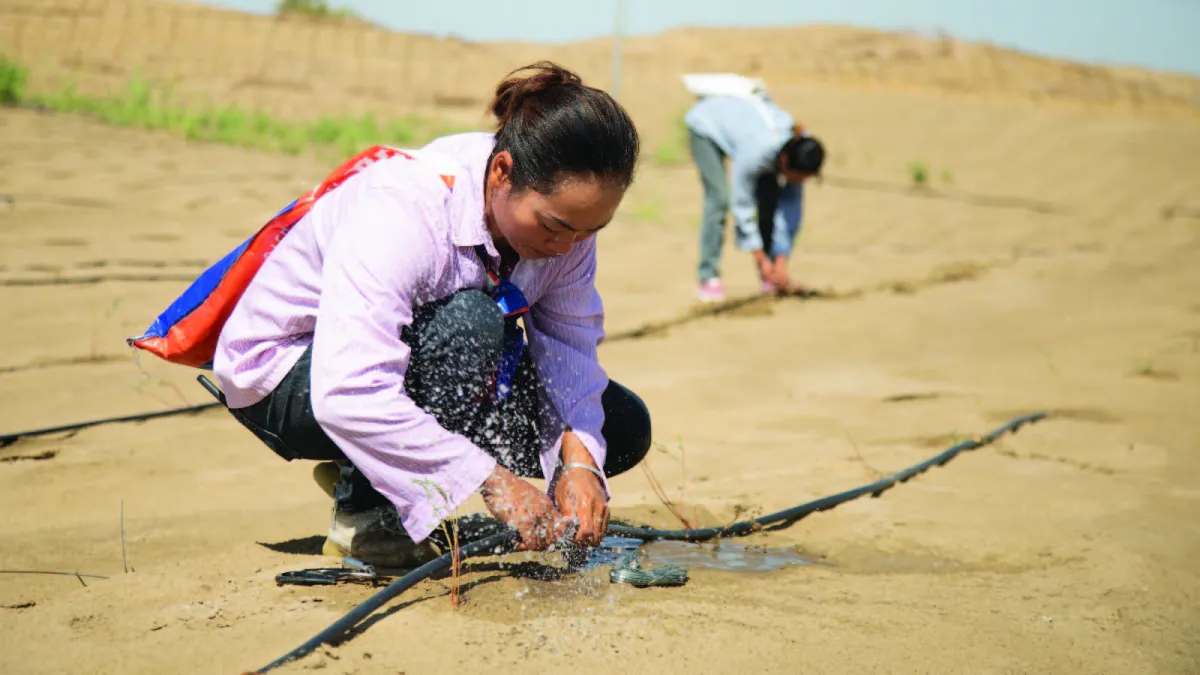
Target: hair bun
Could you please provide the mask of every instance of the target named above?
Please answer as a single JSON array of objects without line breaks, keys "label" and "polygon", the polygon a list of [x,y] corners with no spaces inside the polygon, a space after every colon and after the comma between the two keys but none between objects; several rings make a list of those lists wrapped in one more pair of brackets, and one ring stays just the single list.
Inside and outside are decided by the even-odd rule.
[{"label": "hair bun", "polygon": [[[584,84],[578,75],[552,62],[542,61],[511,72],[497,87],[490,108],[498,122],[488,167],[500,153],[507,153],[511,160],[508,175],[504,177],[511,194],[520,194],[528,189],[550,196],[565,179],[597,180],[623,192],[631,184],[639,153],[640,142],[636,127],[626,111],[605,91]],[[513,75],[523,70],[534,71],[521,77]]]},{"label": "hair bun", "polygon": [[[543,92],[561,87],[582,86],[582,79],[575,73],[549,61],[542,61],[515,70],[509,73],[509,78],[499,84],[489,110],[493,113],[502,129],[521,109],[526,100]],[[536,70],[533,74],[523,77],[510,77],[514,74],[526,70]]]}]

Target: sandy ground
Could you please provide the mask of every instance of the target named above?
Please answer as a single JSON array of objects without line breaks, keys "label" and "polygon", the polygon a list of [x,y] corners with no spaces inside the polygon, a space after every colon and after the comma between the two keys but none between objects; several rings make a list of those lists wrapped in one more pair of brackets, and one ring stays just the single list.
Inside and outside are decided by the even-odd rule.
[{"label": "sandy ground", "polygon": [[[645,590],[610,585],[602,572],[545,582],[485,563],[471,568],[468,604],[452,609],[444,580],[426,582],[393,604],[359,636],[281,670],[344,673],[538,672],[775,673],[1200,673],[1200,420],[1200,173],[1200,122],[1193,118],[954,98],[922,92],[851,91],[814,85],[803,90],[803,119],[821,130],[833,149],[828,181],[812,188],[793,276],[834,293],[830,299],[764,302],[601,347],[609,374],[641,393],[652,409],[657,441],[648,464],[696,525],[711,525],[775,510],[874,480],[1026,412],[1048,411],[1052,417],[888,492],[809,517],[786,530],[728,543],[799,552],[813,562],[766,573],[695,569],[685,588]],[[277,572],[336,563],[317,554],[331,506],[303,464],[282,463],[220,410],[22,441],[0,450],[0,570],[79,570],[105,579],[0,574],[0,673],[236,673],[262,666],[316,633],[374,591],[363,587],[307,589],[275,586]],[[123,347],[199,272],[326,172],[326,163],[180,141],[79,119],[0,110],[0,251],[0,431],[7,432],[207,401],[191,371],[132,356]],[[691,167],[645,169],[618,220],[601,238],[601,283],[613,335],[690,310],[700,193]],[[673,526],[641,470],[612,480],[615,516]],[[904,186],[904,166],[919,156],[933,167],[936,191],[921,195]],[[751,293],[754,283],[746,257],[729,248],[725,265],[733,293]],[[120,515],[123,502],[127,564],[122,570]]]}]

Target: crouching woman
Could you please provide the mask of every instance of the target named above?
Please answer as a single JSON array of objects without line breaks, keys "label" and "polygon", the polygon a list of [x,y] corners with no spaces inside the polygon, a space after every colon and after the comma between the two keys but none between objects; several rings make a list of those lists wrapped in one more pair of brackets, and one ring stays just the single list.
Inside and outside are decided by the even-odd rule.
[{"label": "crouching woman", "polygon": [[[572,530],[575,544],[597,546],[608,524],[608,479],[640,463],[650,445],[650,415],[639,397],[607,377],[596,356],[605,314],[595,285],[597,233],[609,224],[632,179],[639,152],[639,136],[627,112],[605,92],[584,85],[576,74],[544,62],[527,75],[502,81],[490,106],[498,121],[495,133],[465,133],[439,138],[420,150],[375,161],[320,198],[265,260],[221,331],[213,367],[233,415],[286,458],[333,462],[334,513],[324,551],[386,566],[417,565],[434,554],[427,540],[441,521],[478,490],[492,515],[519,531],[522,549],[544,550]],[[523,478],[545,478],[545,493]]]}]

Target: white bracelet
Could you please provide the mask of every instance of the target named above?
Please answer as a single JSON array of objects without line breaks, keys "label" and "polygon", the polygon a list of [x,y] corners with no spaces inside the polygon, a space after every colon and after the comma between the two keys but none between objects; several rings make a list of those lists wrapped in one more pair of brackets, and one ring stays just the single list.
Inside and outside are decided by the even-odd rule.
[{"label": "white bracelet", "polygon": [[578,468],[586,470],[594,474],[600,478],[603,484],[604,477],[603,473],[599,470],[589,465],[581,463],[569,463],[562,466],[563,470],[574,468]]}]

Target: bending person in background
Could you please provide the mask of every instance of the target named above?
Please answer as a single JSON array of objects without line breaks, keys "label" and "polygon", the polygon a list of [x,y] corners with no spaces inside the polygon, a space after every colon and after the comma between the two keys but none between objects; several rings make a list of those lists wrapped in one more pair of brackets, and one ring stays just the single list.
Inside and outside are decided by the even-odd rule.
[{"label": "bending person in background", "polygon": [[[715,95],[702,97],[687,114],[684,120],[689,131],[691,154],[699,172],[705,195],[701,227],[698,298],[709,303],[726,298],[720,270],[727,212],[733,212],[737,248],[752,254],[764,293],[802,291],[791,283],[787,265],[802,224],[803,184],[807,179],[820,174],[825,152],[819,140],[807,134],[788,113],[764,96]],[[731,160],[728,173],[724,160]]]},{"label": "bending person in background", "polygon": [[[538,64],[535,74],[501,82],[490,107],[499,122],[496,133],[467,133],[440,138],[421,150],[378,159],[323,196],[280,242],[244,293],[220,335],[213,369],[234,415],[286,459],[327,460],[335,505],[324,552],[387,567],[413,567],[438,553],[426,540],[476,490],[495,517],[518,531],[524,549],[545,550],[576,525],[574,543],[597,546],[608,524],[608,478],[638,465],[650,446],[650,414],[636,394],[610,380],[597,360],[605,316],[596,286],[596,234],[609,223],[632,180],[640,141],[631,117],[608,95],[554,64]],[[546,478],[545,493],[523,478]],[[523,318],[528,344],[516,320]]]}]

